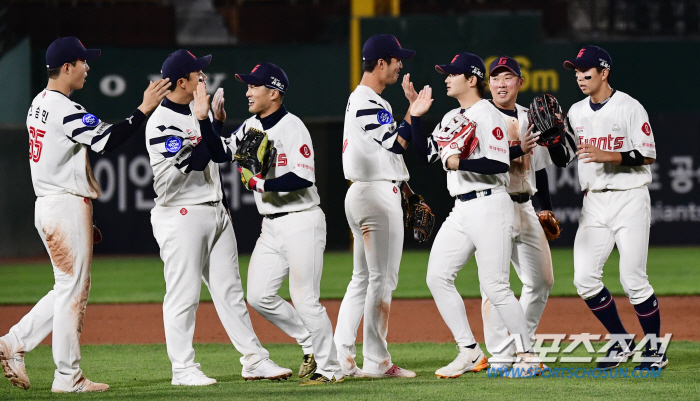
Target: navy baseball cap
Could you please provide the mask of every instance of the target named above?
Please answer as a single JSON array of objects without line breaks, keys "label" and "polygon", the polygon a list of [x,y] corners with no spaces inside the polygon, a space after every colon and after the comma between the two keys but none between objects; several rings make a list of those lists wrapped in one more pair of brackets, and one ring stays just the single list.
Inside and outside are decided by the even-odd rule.
[{"label": "navy baseball cap", "polygon": [[162,78],[169,78],[169,82],[174,84],[178,79],[182,78],[189,73],[202,70],[206,68],[210,64],[212,57],[210,54],[199,58],[195,57],[192,53],[184,49],[179,50],[170,54],[163,64],[161,70]]},{"label": "navy baseball cap", "polygon": [[463,52],[454,56],[450,64],[442,65],[436,65],[435,68],[438,73],[447,74],[461,74],[474,75],[484,80],[486,70],[485,65],[482,59],[476,55],[467,52]]},{"label": "navy baseball cap", "polygon": [[289,86],[289,82],[286,73],[281,68],[274,64],[265,62],[263,62],[256,65],[252,70],[250,74],[236,74],[235,76],[238,81],[251,85],[260,86],[264,86],[268,88],[278,90],[281,94],[285,94]]},{"label": "navy baseball cap", "polygon": [[86,49],[77,37],[59,37],[50,44],[46,52],[46,65],[48,69],[52,69],[60,67],[66,63],[71,63],[79,59],[84,60],[90,60],[95,59],[101,55],[101,49]]},{"label": "navy baseball cap", "polygon": [[584,71],[594,67],[601,67],[610,70],[612,65],[612,61],[608,52],[602,48],[597,46],[588,45],[581,48],[576,58],[572,60],[566,60],[563,64],[565,68],[570,70],[579,69]]},{"label": "navy baseball cap", "polygon": [[522,74],[520,66],[518,62],[514,58],[504,56],[494,59],[490,65],[489,71],[489,75],[492,75],[494,71],[498,68],[505,68],[511,71],[512,73],[522,79]]},{"label": "navy baseball cap", "polygon": [[390,34],[376,34],[368,39],[364,44],[362,50],[362,55],[363,61],[367,60],[372,61],[377,60],[381,58],[392,57],[399,59],[409,59],[415,56],[416,51],[402,48],[399,42],[395,36]]}]

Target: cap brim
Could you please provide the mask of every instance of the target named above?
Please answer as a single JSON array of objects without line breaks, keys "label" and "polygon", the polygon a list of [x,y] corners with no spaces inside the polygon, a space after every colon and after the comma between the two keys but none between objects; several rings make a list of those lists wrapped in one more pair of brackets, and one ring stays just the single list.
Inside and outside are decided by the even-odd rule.
[{"label": "cap brim", "polygon": [[86,49],[85,53],[84,54],[84,60],[92,60],[98,58],[101,54],[101,50],[99,49]]},{"label": "cap brim", "polygon": [[410,59],[414,57],[416,53],[416,51],[402,48],[390,55],[393,57],[399,59]]},{"label": "cap brim", "polygon": [[202,70],[206,68],[210,63],[212,58],[212,55],[207,55],[196,59],[196,62],[197,70]]},{"label": "cap brim", "polygon": [[508,70],[515,75],[519,77],[521,77],[515,70],[510,67],[506,65],[498,65],[492,69],[489,73],[489,76],[493,75],[493,72],[500,68],[503,68]]},{"label": "cap brim", "polygon": [[[574,70],[578,68],[583,68],[582,66],[580,67],[575,64],[572,60],[566,60],[563,64],[564,68],[570,70]],[[587,67],[586,69],[588,69]]]},{"label": "cap brim", "polygon": [[437,65],[436,64],[435,69],[438,73],[445,74],[458,74],[465,73],[465,72],[456,67],[453,66],[449,64],[447,65]]},{"label": "cap brim", "polygon": [[260,85],[264,85],[265,83],[253,76],[249,74],[235,74],[235,78],[240,82],[246,83],[246,84],[259,86]]}]

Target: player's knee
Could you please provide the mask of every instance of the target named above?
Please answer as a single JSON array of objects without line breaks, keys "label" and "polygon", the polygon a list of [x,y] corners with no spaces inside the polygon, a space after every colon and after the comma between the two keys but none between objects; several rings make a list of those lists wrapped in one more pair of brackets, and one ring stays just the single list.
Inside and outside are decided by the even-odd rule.
[{"label": "player's knee", "polygon": [[447,280],[440,274],[438,272],[432,271],[429,268],[426,278],[426,282],[431,292],[431,293],[441,288],[446,284],[448,280]]},{"label": "player's knee", "polygon": [[257,311],[264,309],[272,302],[272,298],[264,295],[262,291],[256,291],[249,288],[247,296],[247,300],[250,306]]}]

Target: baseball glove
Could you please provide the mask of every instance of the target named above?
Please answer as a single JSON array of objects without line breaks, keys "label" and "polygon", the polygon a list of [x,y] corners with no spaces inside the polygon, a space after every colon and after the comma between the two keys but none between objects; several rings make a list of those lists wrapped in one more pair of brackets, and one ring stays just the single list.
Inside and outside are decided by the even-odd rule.
[{"label": "baseball glove", "polygon": [[556,219],[555,215],[552,211],[548,210],[544,210],[537,213],[537,215],[540,223],[545,233],[546,238],[550,241],[558,238],[561,234],[562,230],[560,226],[560,220]]},{"label": "baseball glove", "polygon": [[96,244],[101,243],[103,239],[102,233],[101,232],[97,226],[93,224],[93,243]]},{"label": "baseball glove", "polygon": [[277,150],[269,145],[267,134],[254,128],[249,128],[241,140],[241,142],[233,158],[238,164],[241,171],[241,179],[244,185],[248,188],[248,182],[251,177],[256,177],[261,178],[265,177],[272,165],[276,157]]},{"label": "baseball glove", "polygon": [[403,204],[405,212],[405,225],[407,229],[413,229],[414,239],[419,242],[425,242],[429,240],[433,231],[435,223],[435,217],[430,208],[425,202],[423,196],[414,193],[407,198],[403,197]]},{"label": "baseball glove", "polygon": [[530,125],[535,125],[536,130],[540,132],[540,136],[537,143],[543,146],[547,147],[556,145],[561,142],[565,134],[566,126],[565,121],[566,117],[557,100],[553,95],[545,94],[534,98],[529,107],[528,116]]}]

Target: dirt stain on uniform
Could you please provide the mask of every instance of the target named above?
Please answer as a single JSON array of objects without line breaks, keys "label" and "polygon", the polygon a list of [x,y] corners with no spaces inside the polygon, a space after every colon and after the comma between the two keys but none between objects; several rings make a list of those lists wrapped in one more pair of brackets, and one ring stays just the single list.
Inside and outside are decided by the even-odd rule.
[{"label": "dirt stain on uniform", "polygon": [[76,330],[80,336],[83,325],[87,302],[91,285],[91,280],[89,272],[86,278],[83,282],[83,286],[79,294],[75,297],[73,302],[71,304],[71,310],[74,312],[76,320]]},{"label": "dirt stain on uniform", "polygon": [[46,240],[51,258],[56,268],[68,275],[73,275],[73,247],[68,233],[59,225],[54,224],[42,227],[46,236]]},{"label": "dirt stain on uniform", "polygon": [[356,363],[353,357],[352,356],[348,356],[346,359],[346,361],[351,367],[351,369],[355,367],[356,367]]},{"label": "dirt stain on uniform", "polygon": [[381,325],[380,330],[381,333],[386,334],[388,331],[388,327],[390,311],[390,303],[383,300],[379,307],[379,317]]},{"label": "dirt stain on uniform", "polygon": [[366,250],[367,250],[371,249],[370,234],[370,227],[368,226],[361,226],[361,230],[362,232],[364,245]]}]

